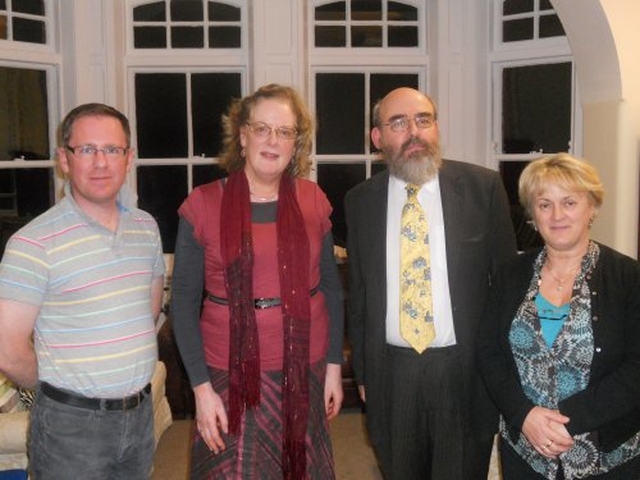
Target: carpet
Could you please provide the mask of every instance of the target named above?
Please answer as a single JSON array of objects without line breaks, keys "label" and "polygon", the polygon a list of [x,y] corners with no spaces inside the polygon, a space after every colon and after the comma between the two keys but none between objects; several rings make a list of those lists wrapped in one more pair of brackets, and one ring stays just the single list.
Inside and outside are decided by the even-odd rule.
[{"label": "carpet", "polygon": [[[331,422],[330,428],[333,444],[335,465],[337,480],[382,480],[373,452],[369,443],[364,422],[364,416],[359,409],[344,409],[338,417]],[[153,473],[150,480],[183,480],[188,479],[191,431],[193,423],[191,420],[176,420],[164,433],[157,447]],[[493,451],[489,480],[499,480],[497,453]]]}]

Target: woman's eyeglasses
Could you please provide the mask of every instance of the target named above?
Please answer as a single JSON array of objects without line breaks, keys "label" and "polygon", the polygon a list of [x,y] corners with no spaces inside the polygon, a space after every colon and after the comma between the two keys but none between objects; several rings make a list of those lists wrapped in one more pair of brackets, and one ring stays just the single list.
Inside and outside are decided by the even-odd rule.
[{"label": "woman's eyeglasses", "polygon": [[246,124],[252,133],[259,138],[266,138],[270,136],[273,130],[274,132],[275,130],[277,138],[285,140],[292,140],[296,138],[297,134],[297,130],[295,127],[287,126],[281,126],[277,127],[269,125],[263,122],[254,122],[252,123],[246,122]]}]

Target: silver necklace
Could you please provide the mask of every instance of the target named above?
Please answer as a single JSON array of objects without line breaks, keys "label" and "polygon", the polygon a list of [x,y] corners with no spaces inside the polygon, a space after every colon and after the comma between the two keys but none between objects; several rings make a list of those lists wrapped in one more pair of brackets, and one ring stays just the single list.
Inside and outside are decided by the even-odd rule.
[{"label": "silver necklace", "polygon": [[261,202],[265,202],[274,200],[278,197],[278,193],[277,191],[273,194],[269,196],[262,196],[258,195],[251,191],[250,190],[250,195],[255,199]]},{"label": "silver necklace", "polygon": [[565,281],[570,278],[574,278],[580,267],[579,266],[574,269],[571,273],[564,278],[562,279],[555,275],[554,273],[546,263],[546,268],[550,275],[552,276],[556,283],[555,289],[559,292],[562,292],[564,285]]}]

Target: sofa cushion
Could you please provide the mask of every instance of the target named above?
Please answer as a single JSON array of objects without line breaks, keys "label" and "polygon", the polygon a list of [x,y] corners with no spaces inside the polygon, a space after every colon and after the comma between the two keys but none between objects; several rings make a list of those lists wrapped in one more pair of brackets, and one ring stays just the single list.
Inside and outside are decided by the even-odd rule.
[{"label": "sofa cushion", "polygon": [[165,386],[166,376],[166,366],[162,361],[157,361],[153,377],[151,382],[152,386],[152,399],[154,403],[153,409],[154,411],[154,429],[156,444],[157,445],[163,433],[172,423],[172,417],[170,408],[165,394],[166,392]]},{"label": "sofa cushion", "polygon": [[23,411],[0,415],[0,454],[13,454],[26,453],[26,447],[28,424],[29,412]]},{"label": "sofa cushion", "polygon": [[12,412],[19,410],[19,394],[15,385],[7,377],[0,373],[0,414]]}]

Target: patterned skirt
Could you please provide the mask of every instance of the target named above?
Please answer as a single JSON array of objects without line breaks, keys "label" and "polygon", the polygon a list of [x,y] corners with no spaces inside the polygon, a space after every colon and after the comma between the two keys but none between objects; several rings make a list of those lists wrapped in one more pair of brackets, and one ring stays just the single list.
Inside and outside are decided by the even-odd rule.
[{"label": "patterned skirt", "polygon": [[[239,480],[243,479],[278,480],[283,479],[282,464],[282,438],[283,433],[282,414],[282,371],[261,372],[261,401],[259,406],[242,414],[239,435],[223,435],[226,446],[225,450],[216,455],[211,452],[195,428],[191,462],[191,479],[197,480],[226,479]],[[335,478],[332,448],[324,406],[324,390],[326,367],[324,360],[310,366],[309,384],[309,397],[310,405],[306,439],[306,458],[307,478],[302,480],[331,480]],[[209,373],[214,390],[221,396],[228,411],[228,371],[210,368]]]}]

